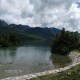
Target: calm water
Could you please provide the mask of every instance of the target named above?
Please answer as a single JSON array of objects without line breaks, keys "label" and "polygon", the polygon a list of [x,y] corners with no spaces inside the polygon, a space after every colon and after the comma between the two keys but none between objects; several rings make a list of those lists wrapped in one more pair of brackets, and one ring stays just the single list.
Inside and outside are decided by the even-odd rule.
[{"label": "calm water", "polygon": [[27,45],[29,46],[14,47],[8,48],[10,47],[6,48],[1,48],[0,51],[0,78],[2,78],[12,76],[27,74],[32,73],[39,72],[47,70],[55,69],[56,68],[63,67],[67,65],[69,65],[70,61],[70,58],[68,57],[66,57],[58,55],[51,55],[50,48],[51,47],[45,46],[47,47],[43,46],[35,46]]},{"label": "calm water", "polygon": [[21,65],[19,66],[23,65],[30,66],[28,67],[39,65],[37,64],[42,64],[46,63],[47,64],[51,64],[50,57],[51,53],[50,52],[50,48],[49,47],[45,47],[33,46],[27,46],[23,47],[11,48],[6,48],[0,49],[0,63],[11,63]]}]

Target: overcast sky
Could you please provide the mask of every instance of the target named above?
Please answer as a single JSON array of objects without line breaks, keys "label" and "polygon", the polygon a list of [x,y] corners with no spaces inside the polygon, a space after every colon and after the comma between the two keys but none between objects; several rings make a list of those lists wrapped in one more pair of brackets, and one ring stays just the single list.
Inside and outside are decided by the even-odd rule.
[{"label": "overcast sky", "polygon": [[64,27],[68,30],[72,30],[76,31],[76,30],[80,32],[80,0],[0,0],[0,19],[2,19],[9,23],[23,24],[26,25],[26,24],[32,27],[38,26],[43,27],[56,27],[62,29],[60,28]]}]

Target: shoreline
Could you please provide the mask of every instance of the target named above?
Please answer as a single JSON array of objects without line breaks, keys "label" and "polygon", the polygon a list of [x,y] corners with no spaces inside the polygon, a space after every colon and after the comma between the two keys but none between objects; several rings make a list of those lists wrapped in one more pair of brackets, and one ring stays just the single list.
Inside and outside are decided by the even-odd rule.
[{"label": "shoreline", "polygon": [[79,52],[74,51],[70,52],[70,55],[69,55],[71,58],[73,63],[70,65],[63,68],[56,69],[42,72],[31,74],[24,75],[22,76],[10,77],[3,79],[0,80],[29,80],[33,78],[40,77],[38,76],[43,76],[51,74],[53,74],[67,70],[73,67],[78,65],[79,63],[80,65],[80,56]]}]

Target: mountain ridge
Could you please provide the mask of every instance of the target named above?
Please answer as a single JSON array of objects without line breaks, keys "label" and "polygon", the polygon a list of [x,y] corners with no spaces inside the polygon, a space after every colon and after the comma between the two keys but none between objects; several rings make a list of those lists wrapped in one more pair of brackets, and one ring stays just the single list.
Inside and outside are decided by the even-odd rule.
[{"label": "mountain ridge", "polygon": [[55,37],[55,36],[59,31],[60,33],[60,30],[56,28],[52,27],[54,28],[43,27],[45,28],[37,27],[31,27],[27,25],[18,24],[20,25],[14,24],[7,24],[4,20],[0,20],[0,35],[1,33],[5,34],[5,33],[9,34],[14,33],[19,36],[21,37],[25,37],[23,38],[29,40],[30,39],[31,41],[31,37],[33,39],[43,39],[50,40]]}]

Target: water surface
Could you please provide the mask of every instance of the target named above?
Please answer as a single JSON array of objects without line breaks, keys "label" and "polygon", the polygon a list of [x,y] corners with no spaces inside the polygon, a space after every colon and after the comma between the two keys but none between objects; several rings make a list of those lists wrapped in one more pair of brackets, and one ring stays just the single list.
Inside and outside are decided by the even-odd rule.
[{"label": "water surface", "polygon": [[47,70],[55,69],[61,67],[63,67],[70,64],[70,59],[71,58],[57,55],[51,55],[50,48],[49,46],[36,46],[28,45],[26,46],[16,47],[0,48],[0,78],[3,78],[13,76],[17,76],[27,74],[38,72],[41,72]]}]

